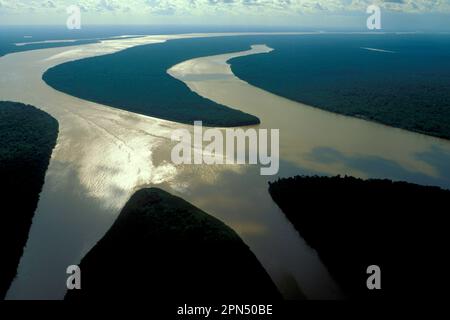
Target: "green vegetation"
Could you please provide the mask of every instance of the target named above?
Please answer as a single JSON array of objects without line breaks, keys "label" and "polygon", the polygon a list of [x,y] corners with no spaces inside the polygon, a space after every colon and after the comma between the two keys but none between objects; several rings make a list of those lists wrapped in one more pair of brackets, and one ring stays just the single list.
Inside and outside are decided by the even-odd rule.
[{"label": "green vegetation", "polygon": [[67,291],[66,299],[123,299],[179,301],[215,301],[240,300],[251,301],[256,299],[269,300],[280,297],[275,286],[254,255],[233,230],[221,222],[183,200],[159,189],[151,188],[140,190],[132,196],[109,231],[83,259],[80,265],[82,290]]},{"label": "green vegetation", "polygon": [[80,98],[136,113],[182,123],[191,124],[197,120],[202,120],[205,126],[213,126],[226,127],[252,125],[260,123],[257,117],[216,103],[204,98],[193,92],[183,83],[167,74],[167,70],[176,64],[192,58],[249,49],[249,39],[232,40],[228,39],[209,39],[200,39],[173,40],[165,43],[138,46],[112,54],[79,60],[62,64],[48,70],[43,76],[43,80],[49,85],[55,89]]},{"label": "green vegetation", "polygon": [[450,93],[450,84],[440,80],[436,77],[425,84],[419,83],[409,83],[409,79],[396,82],[385,88],[374,88],[371,84],[361,81],[345,86],[341,81],[339,86],[332,86],[325,88],[307,88],[302,96],[294,99],[309,105],[340,114],[351,116],[417,132],[442,138],[450,139]]},{"label": "green vegetation", "polygon": [[[263,42],[275,49],[271,54],[241,57],[231,60],[233,72],[240,78],[258,87],[289,99],[329,111],[374,121],[392,126],[439,137],[450,139],[450,35],[417,34],[413,35],[330,35],[313,35],[272,37]],[[377,52],[361,49],[365,47],[385,49],[396,53]]]},{"label": "green vegetation", "polygon": [[1,201],[0,230],[0,249],[2,256],[2,261],[0,265],[0,298],[4,297],[9,286],[16,274],[16,270],[25,245],[32,220],[43,184],[50,157],[55,146],[58,133],[58,124],[56,120],[44,112],[30,106],[12,102],[0,102],[0,175],[1,179],[0,190]]},{"label": "green vegetation", "polygon": [[[448,240],[444,215],[447,210],[450,197],[450,191],[434,187],[421,186],[403,182],[393,182],[389,180],[363,180],[351,177],[316,177],[297,176],[293,178],[282,179],[270,184],[269,189],[271,196],[309,245],[317,250],[320,257],[347,296],[358,299],[371,298],[393,298],[402,299],[420,296],[433,295],[444,282],[448,272],[447,246]],[[368,290],[366,284],[368,276],[366,270],[369,265],[378,265],[381,269],[381,290]]]}]

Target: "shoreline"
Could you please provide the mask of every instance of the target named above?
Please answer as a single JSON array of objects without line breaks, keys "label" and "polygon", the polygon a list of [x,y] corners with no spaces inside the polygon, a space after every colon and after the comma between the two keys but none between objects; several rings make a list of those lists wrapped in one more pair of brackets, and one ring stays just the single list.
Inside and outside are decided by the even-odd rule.
[{"label": "shoreline", "polygon": [[4,299],[6,292],[16,275],[17,268],[24,249],[43,185],[45,175],[58,134],[58,122],[46,113],[32,106],[9,102],[0,101],[0,134],[2,138],[0,142],[0,174],[2,178],[2,183],[0,190],[2,197],[2,215],[0,219],[0,246],[4,261],[0,267],[0,299]]}]

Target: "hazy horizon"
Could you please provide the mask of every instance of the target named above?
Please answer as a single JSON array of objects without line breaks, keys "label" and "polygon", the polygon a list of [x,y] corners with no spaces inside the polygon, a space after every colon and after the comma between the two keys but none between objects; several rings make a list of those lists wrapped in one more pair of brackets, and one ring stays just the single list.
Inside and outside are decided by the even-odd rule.
[{"label": "hazy horizon", "polygon": [[12,1],[8,0],[0,0],[0,25],[5,26],[64,26],[69,15],[66,10],[71,5],[76,5],[80,8],[83,25],[102,26],[112,25],[179,26],[255,27],[292,28],[336,29],[359,30],[365,29],[368,15],[365,10],[373,3],[381,8],[383,30],[436,31],[450,31],[450,0],[391,0],[387,1],[349,0],[321,0],[317,1],[307,0],[149,0],[122,1],[118,0],[49,0],[40,2],[27,0]]}]

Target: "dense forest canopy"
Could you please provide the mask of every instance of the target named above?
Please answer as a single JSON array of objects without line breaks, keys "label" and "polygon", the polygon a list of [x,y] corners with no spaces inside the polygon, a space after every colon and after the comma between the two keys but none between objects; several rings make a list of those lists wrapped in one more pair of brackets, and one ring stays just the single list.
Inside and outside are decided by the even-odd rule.
[{"label": "dense forest canopy", "polygon": [[43,184],[45,175],[53,149],[56,143],[58,132],[58,122],[46,113],[31,106],[13,102],[0,102],[0,200],[2,207],[0,217],[0,250],[2,254],[2,262],[0,266],[0,298],[4,297],[11,282],[16,274],[16,270],[25,245],[32,220]]},{"label": "dense forest canopy", "polygon": [[[264,43],[275,49],[270,53],[236,58],[230,61],[234,73],[240,78],[260,88],[295,101],[333,112],[378,122],[388,125],[443,138],[450,139],[450,34],[381,34],[375,35],[323,34],[321,35],[279,36],[266,39]],[[388,52],[366,50],[368,48],[384,49]]]},{"label": "dense forest canopy", "polygon": [[248,50],[253,40],[246,37],[222,37],[216,38],[181,39],[160,43],[133,47],[113,54],[94,57],[65,63],[49,69],[43,76],[44,81],[55,89],[80,98],[136,113],[182,123],[191,124],[195,121],[202,121],[205,126],[230,127],[259,124],[260,120],[255,116],[224,106],[202,97],[192,91],[182,82],[169,75],[167,70],[177,64],[190,59],[229,52]]},{"label": "dense forest canopy", "polygon": [[282,298],[274,283],[254,255],[234,231],[222,222],[181,199],[157,188],[150,188],[137,191],[127,203],[114,224],[106,234],[83,259],[80,265],[82,280],[82,290],[67,291],[66,300],[124,299],[178,301],[271,301]]},{"label": "dense forest canopy", "polygon": [[[402,182],[393,182],[389,180],[364,180],[351,177],[341,177],[298,176],[291,178],[281,179],[270,184],[269,191],[274,200],[310,246],[317,250],[320,257],[347,296],[358,299],[367,298],[401,298],[421,297],[434,292],[444,283],[448,269],[448,232],[444,229],[450,196],[450,191],[435,187],[423,186]],[[378,265],[381,269],[381,291],[368,290],[366,284],[368,276],[366,270],[369,265]]]}]

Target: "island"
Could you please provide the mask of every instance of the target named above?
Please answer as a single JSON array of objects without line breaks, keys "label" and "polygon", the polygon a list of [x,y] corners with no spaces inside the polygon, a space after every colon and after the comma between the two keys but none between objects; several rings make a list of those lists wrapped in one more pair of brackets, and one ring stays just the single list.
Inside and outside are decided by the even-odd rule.
[{"label": "island", "polygon": [[88,252],[79,265],[81,272],[81,289],[68,290],[65,300],[91,300],[102,299],[125,300],[194,301],[210,302],[239,301],[273,301],[281,297],[276,287],[255,256],[234,231],[217,219],[204,212],[182,199],[157,188],[147,188],[138,191],[133,195],[122,210],[114,224],[100,241]]},{"label": "island", "polygon": [[[409,183],[375,179],[364,180],[352,177],[297,176],[289,178],[283,178],[269,184],[269,191],[273,199],[309,245],[316,250],[323,262],[346,296],[352,299],[399,299],[414,298],[431,295],[447,282],[446,277],[448,270],[448,239],[445,218],[450,198],[450,191],[435,187],[418,185]],[[367,272],[369,266],[378,266],[381,271],[381,290],[368,290],[367,281],[371,274]]]},{"label": "island", "polygon": [[44,182],[45,175],[58,134],[58,122],[48,114],[32,106],[13,102],[0,102],[0,175],[1,179],[0,188],[1,201],[0,230],[0,250],[2,254],[2,261],[0,265],[0,298],[3,299],[14,277],[27,240],[32,220]]},{"label": "island", "polygon": [[43,79],[48,85],[61,92],[86,100],[144,115],[191,125],[196,121],[203,121],[203,125],[213,127],[228,127],[254,125],[259,124],[260,120],[255,116],[217,103],[202,97],[190,90],[186,85],[170,76],[166,70],[183,61],[205,55],[211,55],[248,49],[248,39],[232,40],[226,37],[222,38],[177,39],[155,44],[143,45],[130,48],[111,54],[88,58],[64,63],[51,68],[44,73]]}]

